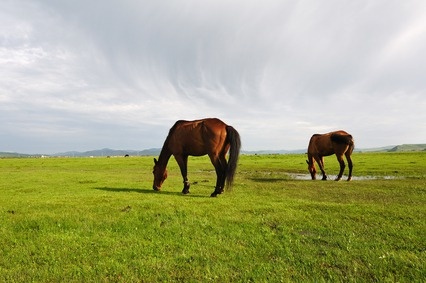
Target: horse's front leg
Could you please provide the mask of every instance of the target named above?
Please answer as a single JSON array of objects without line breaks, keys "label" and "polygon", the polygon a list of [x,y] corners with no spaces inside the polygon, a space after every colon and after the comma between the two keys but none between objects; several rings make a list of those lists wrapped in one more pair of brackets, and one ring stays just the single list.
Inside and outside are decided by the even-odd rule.
[{"label": "horse's front leg", "polygon": [[180,168],[181,173],[183,180],[184,186],[182,192],[184,194],[189,194],[190,184],[187,177],[187,166],[188,156],[184,156],[180,155],[179,156],[175,156],[175,158]]},{"label": "horse's front leg", "polygon": [[321,156],[317,156],[319,157],[315,157],[316,162],[317,162],[319,167],[321,171],[323,176],[322,179],[323,180],[327,180],[327,176],[324,169],[324,158]]}]

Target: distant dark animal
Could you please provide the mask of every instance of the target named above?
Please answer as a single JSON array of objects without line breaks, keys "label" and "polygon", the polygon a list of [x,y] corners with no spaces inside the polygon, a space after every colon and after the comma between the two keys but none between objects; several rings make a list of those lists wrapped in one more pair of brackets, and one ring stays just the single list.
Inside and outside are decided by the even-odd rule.
[{"label": "distant dark animal", "polygon": [[316,169],[315,162],[317,162],[323,175],[322,180],[326,180],[327,176],[324,170],[324,162],[323,157],[335,154],[340,165],[340,171],[335,181],[341,180],[345,166],[343,155],[345,155],[348,163],[349,170],[348,181],[350,181],[352,177],[353,164],[351,159],[351,155],[354,149],[354,141],[351,135],[344,131],[340,130],[324,134],[315,134],[311,137],[308,148],[308,160],[306,161],[308,164],[308,169],[311,175],[313,181],[316,179]]},{"label": "distant dark animal", "polygon": [[[167,177],[167,164],[171,155],[173,155],[179,165],[184,185],[182,192],[184,194],[189,193],[190,184],[187,177],[187,166],[188,156],[199,156],[208,155],[216,171],[217,179],[215,189],[210,197],[215,197],[224,191],[225,183],[227,188],[231,188],[236,170],[241,144],[239,133],[233,127],[228,125],[216,118],[209,118],[193,121],[186,121],[180,120],[176,122],[170,130],[162,148],[158,161],[154,158],[154,167],[153,172],[154,176],[153,189],[159,191],[163,183]],[[229,149],[229,158],[227,162],[226,155]]]}]

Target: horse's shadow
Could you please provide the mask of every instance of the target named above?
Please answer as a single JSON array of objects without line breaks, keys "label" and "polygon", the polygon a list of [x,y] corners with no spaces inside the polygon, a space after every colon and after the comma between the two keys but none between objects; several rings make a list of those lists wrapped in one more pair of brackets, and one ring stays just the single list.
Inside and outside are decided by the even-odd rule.
[{"label": "horse's shadow", "polygon": [[196,195],[190,193],[188,194],[182,194],[181,192],[163,191],[156,191],[152,189],[127,188],[123,188],[103,187],[96,187],[93,189],[104,191],[118,193],[123,193],[127,192],[127,193],[131,192],[143,194],[147,194],[168,195],[178,196],[191,197],[197,197],[201,198],[208,197],[210,196]]}]

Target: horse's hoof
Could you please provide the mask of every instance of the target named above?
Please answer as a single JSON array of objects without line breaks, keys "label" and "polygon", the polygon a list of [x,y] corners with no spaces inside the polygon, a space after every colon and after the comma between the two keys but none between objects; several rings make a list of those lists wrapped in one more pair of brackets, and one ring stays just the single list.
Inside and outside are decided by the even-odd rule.
[{"label": "horse's hoof", "polygon": [[222,194],[224,191],[225,190],[221,187],[217,187],[213,188],[215,189],[213,193],[214,194]]},{"label": "horse's hoof", "polygon": [[185,190],[185,188],[182,192],[182,194],[189,194],[189,190]]},{"label": "horse's hoof", "polygon": [[215,193],[212,193],[210,197],[217,197],[217,193],[213,192]]},{"label": "horse's hoof", "polygon": [[352,177],[350,177],[346,180],[349,181],[353,180],[352,179]]}]

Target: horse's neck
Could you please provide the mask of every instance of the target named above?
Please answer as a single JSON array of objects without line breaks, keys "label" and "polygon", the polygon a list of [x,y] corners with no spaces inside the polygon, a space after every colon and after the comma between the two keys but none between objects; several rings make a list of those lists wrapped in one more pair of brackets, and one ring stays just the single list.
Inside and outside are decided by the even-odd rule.
[{"label": "horse's neck", "polygon": [[308,153],[308,161],[310,165],[314,166],[315,164],[315,160],[313,156],[313,155]]},{"label": "horse's neck", "polygon": [[160,153],[158,161],[159,164],[164,165],[164,167],[166,167],[169,160],[172,154],[168,147],[167,141],[166,141]]}]

